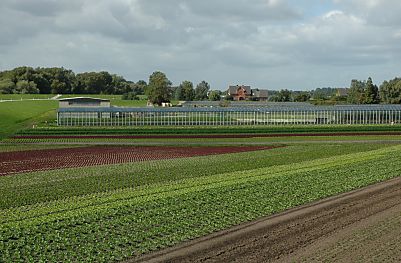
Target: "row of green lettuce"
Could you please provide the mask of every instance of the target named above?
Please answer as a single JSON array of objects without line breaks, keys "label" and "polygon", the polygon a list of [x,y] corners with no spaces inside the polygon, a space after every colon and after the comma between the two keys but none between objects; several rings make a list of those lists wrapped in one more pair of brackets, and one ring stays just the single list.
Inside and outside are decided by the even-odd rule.
[{"label": "row of green lettuce", "polygon": [[324,141],[325,142],[367,142],[371,141],[392,142],[401,142],[401,134],[388,134],[384,135],[372,134],[354,134],[338,135],[334,136],[326,134],[319,134],[319,136],[308,136],[308,134],[300,136],[270,136],[266,137],[255,134],[254,136],[241,138],[235,138],[231,137],[223,138],[210,137],[206,138],[181,138],[177,137],[159,138],[136,138],[116,137],[112,136],[104,138],[75,136],[71,137],[47,138],[40,137],[28,138],[23,138],[19,137],[4,139],[3,145],[11,144],[18,145],[46,145],[50,146],[61,145],[154,145],[165,146],[169,145],[174,146],[186,146],[190,145],[195,146],[220,145],[242,145],[267,144],[280,144],[303,143],[311,142],[316,143]]},{"label": "row of green lettuce", "polygon": [[276,165],[283,165],[332,156],[378,149],[388,146],[384,144],[300,144],[275,149],[218,155],[141,162],[66,169],[20,174],[0,177],[0,209],[25,205],[54,200],[61,198],[131,187],[137,187],[157,183],[171,182],[184,179],[237,171],[246,171],[258,168],[270,167]]},{"label": "row of green lettuce", "polygon": [[100,135],[137,135],[142,134],[146,135],[155,134],[167,134],[171,135],[184,134],[242,134],[285,133],[316,133],[339,132],[388,132],[401,131],[401,125],[307,125],[283,125],[281,126],[225,126],[209,127],[205,126],[195,127],[194,126],[188,127],[158,127],[154,126],[140,127],[72,127],[68,128],[64,127],[55,127],[28,129],[19,131],[16,135]]},{"label": "row of green lettuce", "polygon": [[27,261],[38,262],[84,261],[89,262],[110,262],[139,257],[144,254],[232,226],[316,200],[399,176],[401,172],[399,161],[401,157],[401,145],[364,152],[354,153],[289,164],[266,167],[244,171],[235,171],[205,176],[184,178],[180,180],[168,181],[105,192],[73,197],[0,210],[0,261],[9,262]]}]

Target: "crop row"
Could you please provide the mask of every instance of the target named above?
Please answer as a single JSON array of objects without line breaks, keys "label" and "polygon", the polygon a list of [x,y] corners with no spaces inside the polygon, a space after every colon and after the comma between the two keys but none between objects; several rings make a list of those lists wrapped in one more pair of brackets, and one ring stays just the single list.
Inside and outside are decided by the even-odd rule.
[{"label": "crop row", "polygon": [[323,144],[308,144],[304,145],[296,145],[268,150],[228,154],[164,160],[147,161],[139,163],[127,163],[115,165],[105,165],[98,167],[73,168],[29,173],[0,177],[0,208],[14,207],[79,195],[92,194],[97,192],[132,187],[139,187],[145,185],[178,181],[183,179],[207,176],[228,172],[245,171],[257,168],[271,167],[277,165],[283,165],[332,156],[378,149],[387,146],[382,144]]},{"label": "crop row", "polygon": [[271,214],[308,202],[350,190],[400,175],[401,145],[367,152],[344,155],[293,164],[207,176],[113,191],[85,196],[68,198],[62,200],[3,210],[0,214],[0,249],[2,253],[0,261],[87,261],[106,262],[122,260],[181,242],[263,216]]},{"label": "crop row", "polygon": [[361,135],[359,132],[359,135],[349,135],[345,136],[341,135],[334,136],[330,136],[326,134],[319,134],[319,136],[310,136],[310,134],[305,134],[302,136],[294,136],[264,137],[259,134],[246,137],[237,138],[234,134],[231,139],[230,136],[222,137],[213,136],[188,138],[184,137],[180,138],[179,136],[162,138],[150,136],[145,139],[134,139],[124,136],[106,136],[100,138],[96,136],[71,136],[66,137],[62,136],[56,137],[38,137],[26,138],[16,137],[5,140],[7,143],[22,144],[45,144],[49,145],[62,144],[96,144],[100,145],[105,144],[121,144],[123,143],[139,145],[150,143],[154,145],[183,145],[187,144],[196,145],[201,145],[217,143],[221,144],[230,145],[241,143],[247,144],[249,143],[254,144],[255,142],[268,143],[285,143],[295,141],[299,142],[300,141],[355,141],[361,140],[365,141],[372,140],[381,140],[386,141],[391,140],[398,141],[401,139],[400,135],[395,135],[395,133],[391,133],[388,135],[377,135],[372,134],[366,135]]},{"label": "crop row", "polygon": [[178,147],[166,146],[162,147],[144,146],[135,147],[119,146],[93,146],[88,147],[57,149],[40,150],[5,152],[0,152],[0,176],[19,173],[77,167],[111,164],[130,162],[136,162],[154,160],[179,158],[196,156],[200,156],[241,152],[265,150],[277,147],[275,146],[244,146],[228,147],[230,146],[218,147],[214,146],[208,147]]},{"label": "crop row", "polygon": [[305,126],[297,125],[299,126],[286,125],[284,126],[265,126],[267,127],[254,126],[242,127],[244,126],[200,127],[134,127],[118,128],[96,127],[89,128],[87,127],[73,127],[69,128],[61,127],[56,127],[29,129],[22,130],[16,134],[19,135],[58,135],[79,134],[83,135],[120,134],[129,135],[148,134],[236,134],[240,133],[244,134],[271,133],[300,133],[333,132],[355,132],[378,131],[401,131],[401,125],[334,125],[326,126],[322,125],[312,126],[314,125]]},{"label": "crop row", "polygon": [[0,153],[2,152],[6,152],[25,151],[33,150],[52,149],[59,149],[77,147],[82,147],[78,145],[59,145],[55,144],[51,145],[32,144],[14,143],[1,143],[0,146]]}]

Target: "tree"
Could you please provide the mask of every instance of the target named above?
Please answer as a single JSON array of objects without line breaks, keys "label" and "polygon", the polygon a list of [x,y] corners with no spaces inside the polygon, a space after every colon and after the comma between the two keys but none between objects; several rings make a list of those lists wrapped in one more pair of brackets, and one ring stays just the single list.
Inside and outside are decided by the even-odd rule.
[{"label": "tree", "polygon": [[312,96],[314,100],[327,100],[334,96],[336,92],[336,90],[335,88],[327,87],[322,87],[324,88],[319,88],[315,89],[312,93]]},{"label": "tree", "polygon": [[182,87],[180,84],[178,87],[174,87],[173,89],[174,99],[178,100],[182,100],[183,95],[182,94]]},{"label": "tree", "polygon": [[299,102],[304,102],[309,101],[309,100],[311,97],[309,93],[307,92],[302,92],[300,93],[299,93],[295,96],[294,101]]},{"label": "tree", "polygon": [[41,94],[50,94],[51,92],[51,84],[47,78],[41,73],[36,73],[32,75],[32,79],[35,84],[36,82],[37,87],[39,90]]},{"label": "tree", "polygon": [[181,91],[181,95],[179,99],[182,100],[188,101],[192,101],[194,98],[194,91],[192,82],[188,81],[183,81],[180,85]]},{"label": "tree", "polygon": [[280,102],[287,102],[291,101],[291,91],[290,91],[287,89],[282,89],[277,95],[277,101]]},{"label": "tree", "polygon": [[10,79],[4,79],[0,80],[0,94],[10,94],[14,92],[15,88],[15,83]]},{"label": "tree", "polygon": [[16,90],[16,93],[23,94],[35,94],[39,93],[39,90],[36,85],[33,81],[21,80],[17,82],[15,90]]},{"label": "tree", "polygon": [[347,101],[350,103],[355,104],[360,104],[364,103],[364,94],[366,83],[355,79],[354,78],[351,82],[350,89],[349,89]]},{"label": "tree", "polygon": [[132,92],[136,94],[137,95],[143,95],[145,92],[146,86],[147,88],[147,83],[143,80],[139,80],[139,81],[135,83],[131,83],[130,85]]},{"label": "tree", "polygon": [[377,86],[373,84],[372,79],[369,77],[365,85],[364,96],[364,104],[375,104],[379,103],[379,91]]},{"label": "tree", "polygon": [[392,80],[388,81],[384,81],[380,87],[380,98],[382,102],[392,104],[397,104],[401,103],[401,78],[395,78]]},{"label": "tree", "polygon": [[111,75],[112,79],[110,84],[109,82],[106,86],[106,92],[102,92],[104,93],[109,94],[121,94],[131,92],[131,85],[121,76],[115,75],[117,74],[113,74]]},{"label": "tree", "polygon": [[214,90],[210,92],[209,95],[209,100],[212,101],[219,101],[221,98],[221,92],[217,90]]},{"label": "tree", "polygon": [[156,104],[160,106],[163,102],[170,102],[171,94],[171,84],[172,84],[168,79],[165,74],[159,71],[157,71],[152,73],[149,78],[149,83],[146,90],[146,95],[148,95],[148,99],[151,103]]},{"label": "tree", "polygon": [[51,84],[51,93],[54,94],[59,94],[66,93],[66,85],[65,83],[58,80],[59,79],[54,79]]},{"label": "tree", "polygon": [[195,99],[198,100],[206,100],[208,98],[208,94],[210,87],[210,86],[206,81],[202,81],[196,86],[195,91]]}]

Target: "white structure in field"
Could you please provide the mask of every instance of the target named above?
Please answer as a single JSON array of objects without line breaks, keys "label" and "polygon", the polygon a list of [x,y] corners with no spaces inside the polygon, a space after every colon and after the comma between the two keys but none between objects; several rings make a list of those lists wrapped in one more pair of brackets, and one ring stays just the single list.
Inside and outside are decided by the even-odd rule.
[{"label": "white structure in field", "polygon": [[110,107],[110,100],[106,99],[95,98],[89,97],[71,97],[73,98],[69,98],[59,99],[59,108],[74,108],[78,107],[82,108],[93,107]]},{"label": "white structure in field", "polygon": [[267,126],[274,125],[328,125],[347,124],[351,125],[358,124],[401,124],[401,105],[347,105],[325,106],[316,106],[308,104],[290,103],[268,103],[261,105],[260,103],[255,107],[250,106],[244,107],[183,107],[149,108],[103,107],[65,107],[59,109],[57,115],[58,125],[63,126],[141,126],[145,125],[158,126],[192,126],[203,125],[218,126],[223,125],[227,126],[234,125],[263,125]]}]

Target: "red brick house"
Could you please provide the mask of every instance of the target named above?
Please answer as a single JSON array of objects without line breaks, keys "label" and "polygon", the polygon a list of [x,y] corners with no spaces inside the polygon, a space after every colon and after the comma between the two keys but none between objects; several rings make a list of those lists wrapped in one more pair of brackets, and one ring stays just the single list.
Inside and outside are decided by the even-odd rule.
[{"label": "red brick house", "polygon": [[241,85],[237,85],[235,86],[229,86],[228,92],[227,93],[228,95],[233,97],[233,100],[237,101],[244,100],[253,100],[266,101],[268,97],[268,91],[266,90],[260,90],[258,89],[252,90],[250,86]]}]

